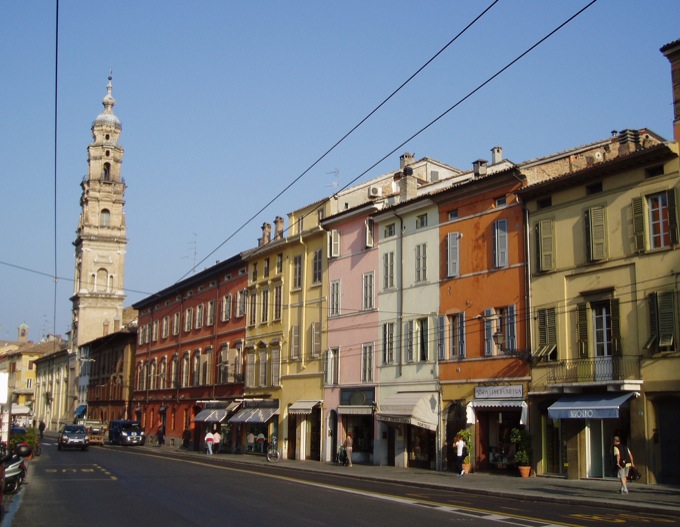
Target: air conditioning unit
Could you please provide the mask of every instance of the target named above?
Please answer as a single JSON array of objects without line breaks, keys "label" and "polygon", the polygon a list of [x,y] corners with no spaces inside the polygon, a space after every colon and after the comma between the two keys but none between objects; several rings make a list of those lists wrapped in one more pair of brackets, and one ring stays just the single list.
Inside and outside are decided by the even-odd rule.
[{"label": "air conditioning unit", "polygon": [[382,196],[382,190],[380,187],[376,186],[370,186],[368,189],[368,197],[371,198],[378,198]]}]

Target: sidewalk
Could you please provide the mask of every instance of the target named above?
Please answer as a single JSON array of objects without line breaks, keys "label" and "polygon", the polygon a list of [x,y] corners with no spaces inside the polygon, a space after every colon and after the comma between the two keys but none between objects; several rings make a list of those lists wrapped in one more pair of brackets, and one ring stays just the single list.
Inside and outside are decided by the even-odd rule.
[{"label": "sidewalk", "polygon": [[[521,478],[512,471],[507,474],[491,473],[473,473],[460,477],[450,472],[439,472],[431,470],[353,464],[352,468],[324,462],[287,460],[283,459],[277,465],[296,470],[322,472],[372,480],[402,483],[417,487],[448,489],[454,492],[461,492],[531,501],[537,500],[570,504],[586,504],[631,511],[653,513],[680,513],[680,485],[648,485],[637,483],[628,483],[629,495],[617,494],[621,484],[615,479],[592,479],[570,480],[552,477],[540,477]],[[170,456],[201,457],[217,464],[226,461],[231,463],[268,465],[265,457],[258,455],[217,454],[210,456],[200,452],[187,452],[176,447],[166,445],[162,447],[150,446],[141,447]]]}]

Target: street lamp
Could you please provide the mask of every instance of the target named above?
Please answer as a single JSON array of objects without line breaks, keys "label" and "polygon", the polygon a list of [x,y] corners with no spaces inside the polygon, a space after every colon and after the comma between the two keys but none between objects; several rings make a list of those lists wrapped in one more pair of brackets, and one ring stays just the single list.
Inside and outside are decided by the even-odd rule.
[{"label": "street lamp", "polygon": [[493,334],[493,340],[496,345],[500,348],[501,352],[507,355],[513,356],[523,361],[529,361],[531,358],[531,349],[526,349],[504,348],[505,340],[505,335],[500,329]]}]

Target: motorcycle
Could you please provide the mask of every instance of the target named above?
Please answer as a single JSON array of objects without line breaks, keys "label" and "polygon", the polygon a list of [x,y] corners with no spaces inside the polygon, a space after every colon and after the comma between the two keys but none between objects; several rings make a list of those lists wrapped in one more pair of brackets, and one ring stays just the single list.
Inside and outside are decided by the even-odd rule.
[{"label": "motorcycle", "polygon": [[16,445],[14,452],[10,452],[4,455],[0,458],[0,462],[4,465],[5,470],[3,488],[3,492],[7,494],[11,494],[18,491],[26,476],[27,469],[24,459],[32,453],[32,449],[25,443],[21,443]]}]

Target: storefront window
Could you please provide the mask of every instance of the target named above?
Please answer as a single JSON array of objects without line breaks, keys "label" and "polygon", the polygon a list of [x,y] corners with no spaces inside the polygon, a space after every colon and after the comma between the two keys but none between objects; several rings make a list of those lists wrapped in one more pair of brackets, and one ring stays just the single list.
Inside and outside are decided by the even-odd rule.
[{"label": "storefront window", "polygon": [[372,453],[374,440],[373,433],[373,420],[372,416],[362,415],[349,415],[345,417],[347,418],[346,430],[352,433],[353,437],[353,452],[365,452]]},{"label": "storefront window", "polygon": [[423,428],[412,426],[408,426],[408,440],[409,466],[419,468],[434,468],[435,458],[435,433]]}]

